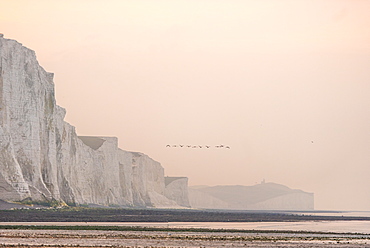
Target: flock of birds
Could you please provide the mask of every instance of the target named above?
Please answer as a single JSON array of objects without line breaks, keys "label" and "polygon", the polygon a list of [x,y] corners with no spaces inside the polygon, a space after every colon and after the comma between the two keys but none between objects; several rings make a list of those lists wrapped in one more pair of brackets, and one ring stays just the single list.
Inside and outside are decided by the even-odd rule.
[{"label": "flock of birds", "polygon": [[167,148],[204,148],[208,149],[213,147],[217,148],[221,148],[230,149],[230,146],[218,145],[214,146],[204,145],[171,145],[167,144],[166,147]]}]

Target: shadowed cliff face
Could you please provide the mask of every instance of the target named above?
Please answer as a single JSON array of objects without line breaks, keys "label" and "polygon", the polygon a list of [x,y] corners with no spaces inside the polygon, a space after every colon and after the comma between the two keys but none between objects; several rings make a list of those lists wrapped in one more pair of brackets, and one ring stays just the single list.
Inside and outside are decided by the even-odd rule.
[{"label": "shadowed cliff face", "polygon": [[189,199],[188,194],[188,178],[186,177],[165,177],[165,186],[166,184],[165,191],[165,196],[170,199],[175,201],[178,205],[185,207],[190,207]]},{"label": "shadowed cliff face", "polygon": [[54,91],[53,74],[46,72],[38,63],[34,52],[24,47],[18,42],[0,37],[0,199],[17,201],[30,198],[34,201],[48,201],[55,200],[67,203],[130,206],[178,206],[175,202],[170,200],[165,197],[164,171],[161,165],[144,154],[127,152],[119,149],[117,138],[111,137],[77,137],[74,127],[64,121],[65,110],[56,105]]}]

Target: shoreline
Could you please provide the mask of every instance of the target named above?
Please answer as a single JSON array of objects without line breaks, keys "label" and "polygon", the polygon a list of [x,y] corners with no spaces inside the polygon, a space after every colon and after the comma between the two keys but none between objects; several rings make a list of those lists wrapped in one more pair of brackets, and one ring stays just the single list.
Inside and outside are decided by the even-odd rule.
[{"label": "shoreline", "polygon": [[274,234],[287,234],[328,235],[362,236],[370,239],[370,233],[352,232],[337,232],[317,231],[295,230],[279,230],[243,229],[210,228],[195,228],[173,227],[140,226],[135,226],[99,225],[95,225],[98,223],[90,223],[93,225],[87,225],[84,223],[76,224],[78,223],[65,223],[65,225],[61,225],[58,223],[51,225],[45,222],[45,223],[37,222],[39,223],[27,223],[19,224],[21,223],[14,224],[0,223],[0,230],[60,230],[81,231],[85,230],[92,231],[110,231],[125,232],[129,231],[142,232],[173,232],[177,233],[182,232],[205,233],[242,233],[249,234],[253,233]]}]

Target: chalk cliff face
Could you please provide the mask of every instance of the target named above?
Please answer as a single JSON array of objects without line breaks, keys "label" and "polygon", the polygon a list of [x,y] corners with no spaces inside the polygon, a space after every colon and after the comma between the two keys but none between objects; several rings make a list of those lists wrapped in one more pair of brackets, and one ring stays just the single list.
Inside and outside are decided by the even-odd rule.
[{"label": "chalk cliff face", "polygon": [[5,39],[0,34],[0,199],[6,200],[17,201],[29,198],[35,201],[48,201],[54,199],[65,203],[131,206],[177,206],[176,202],[165,197],[164,169],[160,164],[144,154],[133,152],[124,151],[118,148],[116,137],[78,137],[74,127],[64,121],[65,110],[56,104],[54,92],[53,74],[45,71],[38,63],[34,52],[24,47],[17,41]]},{"label": "chalk cliff face", "polygon": [[186,177],[165,177],[165,196],[169,199],[173,200],[179,205],[185,207],[190,207],[189,199],[188,194],[188,178]]}]

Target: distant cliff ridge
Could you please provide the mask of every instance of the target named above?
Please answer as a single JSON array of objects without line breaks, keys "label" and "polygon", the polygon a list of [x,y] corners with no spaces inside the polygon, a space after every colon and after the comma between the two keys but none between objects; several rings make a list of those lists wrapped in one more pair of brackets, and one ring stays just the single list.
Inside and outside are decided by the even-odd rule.
[{"label": "distant cliff ridge", "polygon": [[[117,137],[95,137],[77,136],[74,127],[64,121],[66,111],[56,104],[54,91],[53,74],[47,72],[38,64],[34,51],[24,47],[19,43],[13,40],[5,39],[0,34],[0,199],[11,201],[21,201],[26,199],[41,202],[56,201],[69,204],[95,204],[109,206],[127,206],[176,207],[180,204],[188,202],[187,192],[180,191],[185,188],[185,182],[169,189],[165,189],[164,169],[160,164],[144,154],[140,153],[124,151],[118,148]],[[170,194],[171,200],[165,196]]]},{"label": "distant cliff ridge", "polygon": [[189,198],[191,206],[196,208],[211,209],[260,210],[314,210],[314,197],[313,193],[308,193],[301,190],[291,189],[283,185],[274,183],[263,183],[252,186],[229,185],[221,186],[195,186],[189,188]]}]

